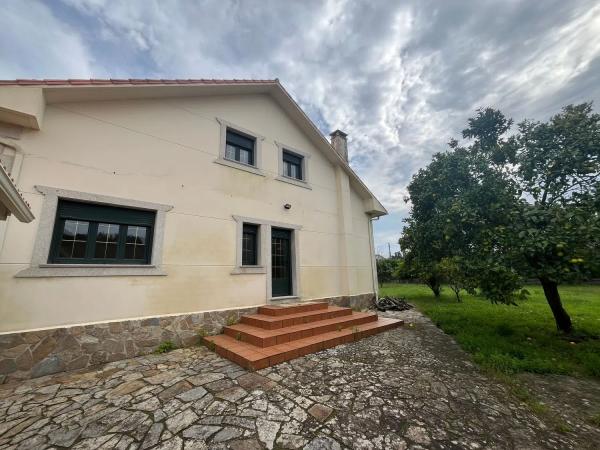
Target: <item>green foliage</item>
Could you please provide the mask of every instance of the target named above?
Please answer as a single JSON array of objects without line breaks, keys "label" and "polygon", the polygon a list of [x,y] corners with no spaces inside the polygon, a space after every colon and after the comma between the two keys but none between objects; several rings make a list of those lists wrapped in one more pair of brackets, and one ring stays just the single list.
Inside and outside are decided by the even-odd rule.
[{"label": "green foliage", "polygon": [[384,259],[379,259],[376,263],[378,280],[380,284],[387,283],[393,281],[395,277],[398,265],[400,261],[399,259],[391,258]]},{"label": "green foliage", "polygon": [[176,348],[175,344],[171,341],[168,340],[163,342],[157,347],[156,353],[162,354],[163,353],[167,353],[175,349],[177,349]]},{"label": "green foliage", "polygon": [[589,423],[599,428],[600,428],[600,413],[597,413],[589,418]]},{"label": "green foliage", "polygon": [[468,145],[462,147],[456,139],[449,143],[450,151],[435,154],[430,165],[416,173],[408,187],[411,213],[400,241],[407,268],[436,292],[441,281],[449,282],[458,298],[462,287],[478,288],[483,295],[495,303],[513,304],[527,295],[521,288],[522,280],[529,277],[537,278],[543,283],[547,300],[553,311],[557,327],[564,332],[572,332],[571,322],[561,303],[556,286],[561,283],[578,281],[600,272],[600,121],[600,114],[594,114],[590,103],[566,107],[547,122],[522,121],[516,134],[508,136],[513,121],[499,111],[489,108],[478,110],[463,133]]},{"label": "green foliage", "polygon": [[501,304],[495,305],[471,294],[463,294],[463,303],[457,303],[452,294],[442,294],[440,299],[435,299],[425,285],[393,284],[380,288],[380,295],[404,296],[421,311],[431,318],[433,322],[447,333],[453,336],[462,348],[472,354],[476,362],[485,368],[507,374],[522,372],[545,373],[600,377],[600,286],[588,285],[566,285],[561,287],[561,294],[564,302],[571,312],[574,324],[582,335],[582,339],[577,341],[566,339],[555,330],[552,314],[547,306],[542,288],[538,285],[526,286],[531,296],[525,301],[517,301],[518,306]]},{"label": "green foliage", "polygon": [[235,315],[229,315],[226,320],[226,324],[227,326],[231,326],[237,324],[238,322],[238,317]]}]

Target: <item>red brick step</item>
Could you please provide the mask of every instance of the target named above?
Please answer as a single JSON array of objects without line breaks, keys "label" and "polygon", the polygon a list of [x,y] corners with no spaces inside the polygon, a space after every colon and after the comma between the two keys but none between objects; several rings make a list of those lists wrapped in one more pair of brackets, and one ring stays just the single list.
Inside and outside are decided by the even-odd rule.
[{"label": "red brick step", "polygon": [[224,334],[259,347],[267,347],[288,342],[307,337],[341,329],[359,325],[369,322],[377,321],[378,317],[376,313],[353,313],[333,318],[279,328],[273,330],[265,329],[242,323],[224,327]]},{"label": "red brick step", "polygon": [[273,316],[277,316],[293,314],[305,312],[315,311],[321,309],[328,309],[328,303],[324,302],[314,302],[312,303],[295,304],[285,305],[270,305],[262,306],[258,308],[258,313],[261,314]]},{"label": "red brick step", "polygon": [[321,308],[305,312],[298,312],[282,315],[276,315],[258,314],[246,315],[241,317],[241,323],[242,323],[269,330],[272,330],[295,325],[334,318],[353,314],[350,308],[331,306],[325,308]]},{"label": "red brick step", "polygon": [[204,338],[205,342],[212,346],[218,354],[249,370],[258,370],[315,352],[330,348],[345,343],[349,343],[402,325],[404,321],[387,318],[378,318],[378,320],[366,323],[356,327],[343,329],[339,331],[333,331],[263,348],[238,340],[227,335],[208,336]]},{"label": "red brick step", "polygon": [[241,317],[241,323],[225,327],[224,334],[204,337],[204,342],[211,347],[220,355],[235,362],[246,369],[256,370],[338,345],[351,342],[402,325],[404,321],[393,319],[381,318],[374,312],[354,312],[349,308],[330,306],[326,303],[308,303],[284,306],[270,305],[260,307],[258,313]]}]

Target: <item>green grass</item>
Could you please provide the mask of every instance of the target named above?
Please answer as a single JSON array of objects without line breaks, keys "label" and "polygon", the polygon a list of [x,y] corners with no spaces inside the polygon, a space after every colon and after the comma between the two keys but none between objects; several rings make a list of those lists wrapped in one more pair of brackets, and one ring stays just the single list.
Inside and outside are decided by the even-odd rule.
[{"label": "green grass", "polygon": [[483,298],[464,294],[462,303],[456,302],[450,289],[445,287],[439,300],[435,299],[431,291],[425,285],[405,284],[386,285],[380,289],[380,295],[404,296],[421,311],[431,318],[436,325],[455,338],[464,349],[472,354],[476,362],[484,368],[506,374],[524,372],[562,374],[600,378],[600,286],[584,285],[559,287],[564,307],[570,315],[576,331],[573,339],[566,338],[557,332],[552,314],[546,302],[541,286],[526,286],[532,296],[517,306],[495,305]]}]

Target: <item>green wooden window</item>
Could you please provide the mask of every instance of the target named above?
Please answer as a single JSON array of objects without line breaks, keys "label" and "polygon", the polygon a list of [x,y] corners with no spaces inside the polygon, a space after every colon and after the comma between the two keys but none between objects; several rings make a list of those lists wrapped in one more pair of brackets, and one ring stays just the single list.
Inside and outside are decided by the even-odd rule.
[{"label": "green wooden window", "polygon": [[258,264],[258,231],[259,227],[257,225],[247,224],[243,224],[242,245],[242,266],[252,266]]},{"label": "green wooden window", "polygon": [[255,164],[255,139],[229,129],[226,130],[226,141],[225,158],[231,160],[254,166]]},{"label": "green wooden window", "polygon": [[303,157],[291,152],[284,150],[283,153],[283,174],[288,177],[297,179],[299,180],[303,180],[303,176],[302,165]]},{"label": "green wooden window", "polygon": [[131,209],[106,205],[59,200],[49,261],[53,263],[68,264],[150,264],[153,232],[156,215],[155,211]]}]

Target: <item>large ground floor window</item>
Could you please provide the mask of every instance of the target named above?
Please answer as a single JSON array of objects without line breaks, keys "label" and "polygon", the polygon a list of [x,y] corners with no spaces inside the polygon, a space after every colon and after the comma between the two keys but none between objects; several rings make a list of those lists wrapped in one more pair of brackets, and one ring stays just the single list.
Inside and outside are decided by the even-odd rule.
[{"label": "large ground floor window", "polygon": [[152,239],[156,213],[152,211],[111,206],[107,205],[59,200],[58,205],[49,262],[67,264],[149,264],[151,260]]}]

